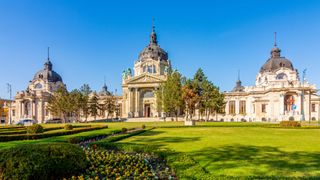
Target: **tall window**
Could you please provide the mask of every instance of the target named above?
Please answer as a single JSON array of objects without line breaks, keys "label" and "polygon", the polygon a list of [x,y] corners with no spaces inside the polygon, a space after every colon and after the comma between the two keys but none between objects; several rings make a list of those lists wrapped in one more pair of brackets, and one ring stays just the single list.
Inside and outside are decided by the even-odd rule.
[{"label": "tall window", "polygon": [[235,114],[235,101],[229,101],[229,114]]},{"label": "tall window", "polygon": [[312,112],[316,112],[316,104],[312,103],[311,107],[312,106],[311,108]]},{"label": "tall window", "polygon": [[246,101],[243,101],[243,100],[239,102],[239,109],[240,107],[239,112],[241,114],[245,114],[246,112]]},{"label": "tall window", "polygon": [[295,104],[295,100],[293,95],[286,95],[284,101],[284,106],[285,104],[284,108],[285,106],[285,111],[289,111],[293,110],[293,105]]},{"label": "tall window", "polygon": [[262,104],[261,107],[261,111],[262,113],[266,113],[266,109],[267,105],[266,104]]}]

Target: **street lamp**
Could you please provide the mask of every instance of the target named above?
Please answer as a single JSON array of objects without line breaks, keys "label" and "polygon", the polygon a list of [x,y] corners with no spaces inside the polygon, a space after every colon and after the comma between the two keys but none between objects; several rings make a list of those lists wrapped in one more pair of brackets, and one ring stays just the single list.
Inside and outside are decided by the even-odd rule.
[{"label": "street lamp", "polygon": [[12,98],[12,88],[11,84],[7,83],[7,90],[9,94],[9,98],[10,96],[9,101],[10,99],[9,108],[9,123],[11,126],[12,122],[12,115],[11,110],[12,112],[11,108],[12,104],[11,100]]}]

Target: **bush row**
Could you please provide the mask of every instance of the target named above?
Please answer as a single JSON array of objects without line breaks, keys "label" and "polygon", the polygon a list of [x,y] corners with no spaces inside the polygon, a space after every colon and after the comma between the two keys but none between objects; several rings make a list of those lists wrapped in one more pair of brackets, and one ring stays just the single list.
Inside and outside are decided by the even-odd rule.
[{"label": "bush row", "polygon": [[[120,134],[115,136],[111,136],[105,139],[95,142],[89,143],[90,148],[91,147],[95,144],[96,144],[102,147],[106,147],[111,148],[109,145],[114,143],[112,142],[116,142],[130,137],[144,133],[154,128],[149,128],[151,129],[143,129],[128,133],[129,134]],[[120,132],[122,132],[121,130]]]},{"label": "bush row", "polygon": [[47,179],[61,179],[64,177],[70,177],[70,174],[79,174],[85,169],[87,165],[85,153],[83,151],[80,147],[67,143],[50,143],[38,145],[39,144],[26,144],[18,146],[11,148],[0,150],[0,179],[40,179],[38,180]]},{"label": "bush row", "polygon": [[[27,133],[26,128],[28,127],[20,126],[22,127],[17,128],[19,127],[2,128],[0,128],[0,136],[3,135],[8,135],[21,134],[25,134]],[[63,126],[59,126],[57,127],[53,127],[45,128],[44,126],[43,132],[45,132],[55,130],[62,129],[65,127]],[[73,126],[73,128],[80,128],[87,127],[91,127],[91,125],[80,125],[82,126],[76,125],[78,126]]]},{"label": "bush row", "polygon": [[0,136],[0,142],[4,142],[18,140],[31,140],[45,138],[56,136],[68,135],[83,132],[108,128],[108,126],[97,126],[93,127],[79,128],[73,130],[67,131],[52,132],[37,134],[26,134],[20,135],[22,134],[14,135],[4,135]]},{"label": "bush row", "polygon": [[301,123],[297,121],[281,121],[280,123],[280,127],[301,127]]},{"label": "bush row", "polygon": [[83,141],[85,141],[96,138],[103,137],[110,135],[121,133],[121,130],[115,130],[107,132],[104,133],[100,133],[92,135],[86,136],[79,136],[68,138],[68,142],[73,144],[77,144]]}]

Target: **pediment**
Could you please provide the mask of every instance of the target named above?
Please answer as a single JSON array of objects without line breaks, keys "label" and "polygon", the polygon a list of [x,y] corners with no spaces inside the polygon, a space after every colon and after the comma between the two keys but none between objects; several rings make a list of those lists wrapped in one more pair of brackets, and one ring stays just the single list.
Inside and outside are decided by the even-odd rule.
[{"label": "pediment", "polygon": [[164,81],[164,79],[160,77],[155,76],[147,74],[142,74],[142,75],[135,77],[134,77],[126,82],[128,84],[136,84],[151,83],[160,83]]}]

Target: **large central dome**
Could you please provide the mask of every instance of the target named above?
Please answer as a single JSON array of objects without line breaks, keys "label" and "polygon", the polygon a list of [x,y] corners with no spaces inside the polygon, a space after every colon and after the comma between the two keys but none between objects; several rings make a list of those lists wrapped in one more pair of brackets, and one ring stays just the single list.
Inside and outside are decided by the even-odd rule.
[{"label": "large central dome", "polygon": [[150,41],[149,45],[145,48],[144,49],[139,55],[139,57],[138,61],[144,61],[148,59],[150,59],[162,61],[166,61],[168,60],[168,56],[167,52],[164,51],[158,44],[157,39],[157,35],[156,35],[154,27],[153,28],[152,32],[150,36]]},{"label": "large central dome", "polygon": [[281,50],[275,45],[273,49],[271,51],[271,58],[268,59],[265,64],[261,67],[260,72],[261,73],[268,72],[272,72],[281,68],[287,68],[293,70],[294,70],[293,66],[290,60],[286,59],[285,57],[281,57],[280,54]]},{"label": "large central dome", "polygon": [[62,82],[62,79],[60,75],[54,71],[52,69],[52,64],[50,60],[49,61],[49,57],[47,61],[44,65],[44,69],[37,72],[34,77],[33,80],[42,79],[49,82]]}]

